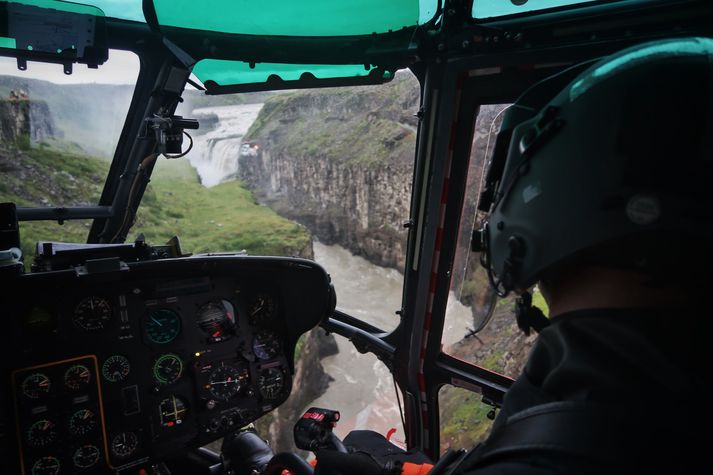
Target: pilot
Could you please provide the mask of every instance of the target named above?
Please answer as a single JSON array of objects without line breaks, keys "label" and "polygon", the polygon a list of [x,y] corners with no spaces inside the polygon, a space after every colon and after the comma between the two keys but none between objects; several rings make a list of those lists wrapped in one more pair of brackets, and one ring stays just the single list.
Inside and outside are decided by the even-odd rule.
[{"label": "pilot", "polygon": [[[703,442],[709,440],[712,394],[709,343],[713,312],[705,299],[713,280],[713,196],[709,185],[713,182],[713,39],[689,38],[658,41],[630,48],[598,62],[577,77],[533,117],[514,129],[503,177],[484,231],[485,253],[498,292],[521,291],[538,283],[550,309],[550,324],[542,330],[522,374],[508,392],[489,438],[449,471],[456,473],[606,473],[668,468],[682,473],[704,459]],[[330,459],[337,473],[352,473],[344,469],[353,463]],[[333,473],[320,459],[318,472]]]},{"label": "pilot", "polygon": [[[593,64],[551,98],[536,115],[514,128],[504,169],[482,236],[487,266],[499,294],[524,293],[537,283],[548,303],[550,318],[545,322],[525,297],[521,302],[521,323],[541,330],[524,370],[509,390],[488,438],[440,473],[474,474],[619,473],[683,473],[703,464],[710,448],[713,399],[710,345],[713,311],[706,297],[713,287],[713,128],[713,39],[683,38],[648,43],[629,48]],[[324,475],[428,473],[432,466],[360,450],[348,454],[325,451],[317,454],[316,474]]]}]

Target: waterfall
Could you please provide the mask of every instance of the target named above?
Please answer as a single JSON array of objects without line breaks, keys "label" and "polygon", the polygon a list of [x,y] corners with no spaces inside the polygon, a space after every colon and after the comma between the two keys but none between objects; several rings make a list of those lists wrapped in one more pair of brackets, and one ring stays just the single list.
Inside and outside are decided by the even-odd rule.
[{"label": "waterfall", "polygon": [[192,166],[196,169],[203,185],[207,187],[212,187],[237,174],[239,153],[250,153],[250,147],[243,147],[242,138],[256,118],[263,104],[259,104],[251,104],[194,109],[193,115],[199,118],[204,117],[217,117],[218,122],[215,128],[207,132],[195,135],[193,149],[187,156]]},{"label": "waterfall", "polygon": [[[305,407],[315,406],[339,410],[342,417],[335,431],[341,439],[352,429],[371,429],[385,435],[394,429],[394,443],[405,440],[400,417],[393,379],[387,367],[372,354],[362,354],[345,338],[337,336],[338,354],[322,359],[325,370],[333,379],[325,393]],[[401,292],[404,276],[398,271],[377,266],[337,245],[325,245],[316,241],[313,243],[315,259],[330,275],[337,294],[337,308],[387,331],[395,329],[399,318],[394,312],[401,307]],[[446,347],[464,337],[472,323],[472,309],[461,304],[452,292],[448,299],[443,340]]]}]

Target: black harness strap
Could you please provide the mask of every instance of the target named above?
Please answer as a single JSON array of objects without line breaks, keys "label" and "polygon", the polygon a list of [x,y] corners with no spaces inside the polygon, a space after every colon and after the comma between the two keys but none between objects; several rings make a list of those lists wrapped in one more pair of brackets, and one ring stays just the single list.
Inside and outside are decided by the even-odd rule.
[{"label": "black harness strap", "polygon": [[590,403],[568,402],[554,402],[533,407],[515,414],[508,418],[505,424],[492,433],[488,440],[474,449],[458,464],[445,473],[463,473],[479,466],[487,465],[504,459],[509,461],[518,460],[525,462],[532,457],[549,458],[556,464],[562,460],[576,460],[590,467],[624,466],[631,464],[636,457],[638,441],[631,441],[632,434],[636,434],[637,422],[642,420],[638,417],[619,408]]}]

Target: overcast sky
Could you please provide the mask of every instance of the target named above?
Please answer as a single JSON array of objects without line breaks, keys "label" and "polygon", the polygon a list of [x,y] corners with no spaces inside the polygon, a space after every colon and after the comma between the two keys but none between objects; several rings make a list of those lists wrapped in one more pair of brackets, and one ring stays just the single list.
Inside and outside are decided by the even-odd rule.
[{"label": "overcast sky", "polygon": [[137,56],[130,52],[115,50],[109,50],[109,59],[104,65],[100,65],[98,69],[91,69],[82,64],[73,64],[73,74],[69,75],[64,74],[62,65],[37,62],[28,62],[26,71],[17,70],[16,58],[0,57],[0,75],[10,75],[40,79],[60,84],[81,83],[126,84],[134,84],[139,70],[139,61]]}]

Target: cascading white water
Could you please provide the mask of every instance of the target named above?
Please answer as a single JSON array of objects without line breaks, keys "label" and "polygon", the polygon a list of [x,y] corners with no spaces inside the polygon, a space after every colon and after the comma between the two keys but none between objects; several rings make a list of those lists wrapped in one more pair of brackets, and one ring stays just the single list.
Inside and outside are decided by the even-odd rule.
[{"label": "cascading white water", "polygon": [[193,114],[198,117],[202,115],[215,114],[219,120],[217,127],[209,132],[194,136],[194,148],[187,156],[191,164],[197,171],[203,185],[207,187],[215,186],[238,171],[238,160],[243,137],[257,116],[263,104],[251,104],[194,109]]},{"label": "cascading white water", "polygon": [[[335,432],[342,438],[352,429],[370,429],[386,435],[392,429],[397,429],[392,440],[398,441],[404,438],[392,376],[387,368],[372,354],[362,354],[345,338],[337,336],[339,354],[325,358],[322,362],[326,371],[334,380],[329,386],[326,393],[305,407],[314,406],[340,410],[342,417]],[[315,259],[330,275],[337,294],[337,308],[384,330],[393,330],[399,322],[395,311],[400,308],[403,277],[398,271],[377,266],[339,246],[328,246],[315,241],[313,244]],[[464,337],[472,323],[471,310],[460,303],[451,292],[448,301],[443,340],[446,347]]]}]

